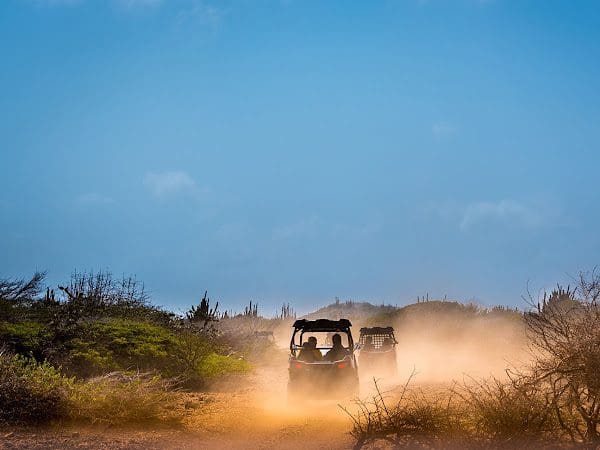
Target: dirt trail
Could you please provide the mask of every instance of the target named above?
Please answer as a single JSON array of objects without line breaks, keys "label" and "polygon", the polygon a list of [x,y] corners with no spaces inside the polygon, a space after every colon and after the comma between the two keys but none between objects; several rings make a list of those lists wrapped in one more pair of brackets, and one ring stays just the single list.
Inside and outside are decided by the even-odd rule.
[{"label": "dirt trail", "polygon": [[287,374],[285,368],[258,368],[252,376],[247,388],[243,388],[234,392],[215,393],[203,408],[202,413],[191,415],[186,424],[191,429],[199,430],[208,448],[257,449],[285,448],[298,449],[343,449],[351,447],[352,441],[348,433],[350,423],[348,418],[338,406],[336,401],[314,401],[301,406],[287,404],[286,395]]},{"label": "dirt trail", "polygon": [[302,407],[288,406],[286,398],[287,373],[284,366],[279,365],[275,367],[258,367],[252,374],[226,386],[222,386],[215,392],[188,395],[181,411],[185,415],[184,426],[180,429],[64,428],[56,428],[40,430],[28,429],[10,429],[0,430],[0,448],[71,449],[114,449],[265,449],[282,448],[310,450],[315,449],[346,449],[352,447],[352,439],[349,435],[350,421],[335,401],[312,402]]}]

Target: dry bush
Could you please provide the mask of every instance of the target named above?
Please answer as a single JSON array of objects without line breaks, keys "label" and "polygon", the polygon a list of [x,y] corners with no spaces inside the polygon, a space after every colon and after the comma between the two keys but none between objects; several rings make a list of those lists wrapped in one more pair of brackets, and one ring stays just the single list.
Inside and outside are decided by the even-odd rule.
[{"label": "dry bush", "polygon": [[471,433],[477,440],[490,442],[496,445],[507,444],[511,442],[527,442],[540,441],[557,437],[558,424],[552,408],[552,397],[540,386],[527,382],[527,378],[520,375],[510,377],[506,381],[494,377],[483,380],[468,379],[460,385],[455,386],[453,390],[464,402],[471,428]]},{"label": "dry bush", "polygon": [[43,289],[43,284],[45,277],[45,272],[37,272],[29,279],[18,279],[0,278],[0,320],[13,321],[27,315],[27,308],[33,304]]},{"label": "dry bush", "polygon": [[600,438],[600,276],[597,272],[591,274],[581,273],[577,288],[573,291],[559,287],[548,296],[544,296],[525,317],[535,362],[530,377],[530,383],[543,387],[552,397],[552,405],[558,422],[565,433],[574,441],[583,441],[599,444]]},{"label": "dry bush", "polygon": [[340,406],[351,418],[353,423],[351,434],[356,440],[355,449],[361,448],[365,445],[379,441],[385,441],[396,447],[410,446],[412,448],[422,447],[427,448],[439,446],[443,442],[458,442],[465,438],[467,432],[464,420],[464,413],[460,404],[456,402],[452,391],[448,390],[440,392],[428,392],[423,389],[413,389],[409,386],[414,376],[414,371],[404,386],[397,392],[382,392],[376,380],[374,380],[375,394],[368,400],[354,400],[357,408],[355,413],[350,412],[346,407]]},{"label": "dry bush", "polygon": [[170,422],[176,421],[175,409],[177,402],[177,394],[173,389],[173,383],[157,376],[148,374],[142,374],[128,375],[121,372],[115,372],[74,385],[70,397],[70,418],[76,421],[96,423],[114,424],[159,422],[163,421]]},{"label": "dry bush", "polygon": [[507,381],[494,378],[482,380],[468,379],[459,385],[425,389],[409,387],[414,373],[398,393],[382,392],[375,380],[375,395],[368,400],[355,400],[356,409],[354,413],[345,408],[341,408],[351,417],[353,424],[351,434],[355,439],[355,448],[359,449],[366,445],[384,441],[396,448],[442,448],[549,448],[549,443],[561,441],[560,428],[553,410],[552,398],[544,389],[526,382],[526,378],[516,377]]},{"label": "dry bush", "polygon": [[[359,447],[369,442],[383,439],[399,446],[405,441],[434,442],[453,436],[465,436],[469,438],[469,446],[498,447],[509,448],[528,446],[541,447],[558,446],[562,448],[568,445],[567,438],[572,444],[597,448],[600,439],[600,273],[581,274],[575,290],[558,288],[539,302],[532,302],[533,309],[522,315],[531,351],[530,366],[520,368],[519,373],[508,372],[508,379],[493,378],[478,380],[471,378],[450,390],[461,401],[452,400],[451,393],[439,393],[435,400],[425,395],[415,395],[405,386],[398,402],[390,408],[380,390],[369,402],[357,401],[358,410],[355,414],[349,413],[354,424],[352,433]],[[488,346],[490,341],[482,340]]]}]

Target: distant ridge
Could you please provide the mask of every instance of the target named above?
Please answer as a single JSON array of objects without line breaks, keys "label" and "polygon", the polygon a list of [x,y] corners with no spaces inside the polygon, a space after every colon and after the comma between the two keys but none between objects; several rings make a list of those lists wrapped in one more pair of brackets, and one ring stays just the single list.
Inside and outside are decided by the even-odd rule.
[{"label": "distant ridge", "polygon": [[412,317],[433,317],[437,316],[463,318],[509,316],[520,316],[519,311],[500,306],[488,308],[469,303],[464,303],[453,300],[432,300],[409,304],[404,306],[384,305],[375,305],[369,302],[337,301],[301,317],[311,320],[322,318],[337,320],[344,318],[365,325],[379,325]]}]

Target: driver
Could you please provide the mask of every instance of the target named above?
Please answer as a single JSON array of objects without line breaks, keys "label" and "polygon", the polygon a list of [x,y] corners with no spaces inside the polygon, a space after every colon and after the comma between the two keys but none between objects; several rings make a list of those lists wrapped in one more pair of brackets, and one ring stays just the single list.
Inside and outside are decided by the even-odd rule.
[{"label": "driver", "polygon": [[302,344],[302,347],[297,357],[297,360],[310,363],[314,362],[315,358],[312,346],[310,342],[307,341]]},{"label": "driver", "polygon": [[332,343],[333,345],[331,349],[327,352],[325,356],[325,360],[330,361],[337,361],[342,360],[345,356],[349,355],[348,350],[342,346],[342,340],[340,335],[336,333],[332,337]]},{"label": "driver", "polygon": [[323,360],[323,356],[320,350],[317,349],[317,338],[314,336],[310,336],[308,339],[308,343],[310,343],[315,362],[316,361],[321,361]]}]

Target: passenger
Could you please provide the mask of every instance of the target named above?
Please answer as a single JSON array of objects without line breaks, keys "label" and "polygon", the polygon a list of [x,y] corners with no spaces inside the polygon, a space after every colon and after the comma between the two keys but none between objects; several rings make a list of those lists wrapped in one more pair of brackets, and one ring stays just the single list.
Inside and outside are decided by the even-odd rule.
[{"label": "passenger", "polygon": [[297,357],[297,360],[309,363],[311,363],[315,361],[315,357],[313,351],[313,349],[311,343],[307,341],[302,344],[302,348],[299,353]]},{"label": "passenger", "polygon": [[392,349],[393,343],[392,339],[388,337],[384,338],[384,339],[382,343],[381,350],[383,351],[387,351]]},{"label": "passenger", "polygon": [[308,341],[311,345],[314,358],[315,361],[321,361],[323,360],[323,356],[320,350],[317,349],[317,338],[313,336],[308,337]]},{"label": "passenger", "polygon": [[375,347],[373,343],[373,339],[372,336],[366,336],[365,338],[365,342],[363,348],[364,351],[367,352],[371,352],[375,350]]},{"label": "passenger", "polygon": [[332,337],[334,333],[329,332],[326,337],[326,341],[325,339],[326,345],[328,345],[332,344]]},{"label": "passenger", "polygon": [[331,349],[327,352],[325,356],[325,360],[330,361],[337,361],[342,360],[345,356],[349,355],[348,350],[342,346],[342,341],[340,335],[336,333],[332,337],[332,341],[333,345]]}]

